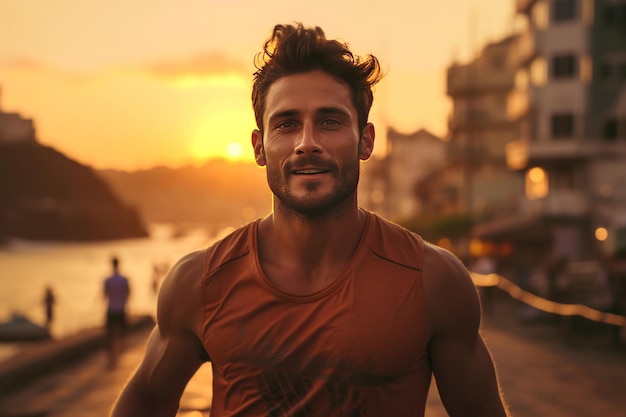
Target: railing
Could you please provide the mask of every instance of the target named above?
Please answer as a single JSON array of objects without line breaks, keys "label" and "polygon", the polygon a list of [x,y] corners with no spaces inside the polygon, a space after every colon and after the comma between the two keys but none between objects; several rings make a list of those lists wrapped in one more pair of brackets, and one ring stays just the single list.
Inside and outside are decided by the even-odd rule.
[{"label": "railing", "polygon": [[472,279],[477,287],[497,287],[508,293],[513,298],[535,308],[545,312],[565,316],[580,316],[598,322],[621,327],[626,327],[626,317],[622,315],[607,312],[592,308],[584,304],[576,303],[560,303],[540,297],[534,294],[524,290],[510,280],[498,274],[481,275],[476,273],[471,273]]},{"label": "railing", "polygon": [[587,196],[582,192],[571,190],[556,190],[550,192],[546,197],[534,200],[529,200],[525,199],[521,201],[520,211],[524,215],[561,216],[566,216],[579,217],[588,214],[590,210],[590,204]]},{"label": "railing", "polygon": [[607,142],[603,140],[594,138],[582,140],[580,139],[573,139],[549,140],[541,141],[521,138],[506,145],[506,153],[507,163],[511,169],[523,169],[530,163],[540,163],[544,161],[571,159],[592,159],[598,157],[609,155],[620,155],[626,157],[626,141],[612,142]]}]

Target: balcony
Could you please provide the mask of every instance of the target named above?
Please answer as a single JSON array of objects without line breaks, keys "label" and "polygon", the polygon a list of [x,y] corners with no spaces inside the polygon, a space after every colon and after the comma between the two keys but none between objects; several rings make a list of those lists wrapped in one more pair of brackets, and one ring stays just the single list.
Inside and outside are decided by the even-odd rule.
[{"label": "balcony", "polygon": [[482,110],[460,111],[456,111],[448,116],[448,128],[451,133],[454,134],[461,131],[474,131],[490,129],[503,128],[511,125],[511,121],[499,112],[491,111]]},{"label": "balcony", "polygon": [[537,1],[538,0],[516,0],[516,12],[519,13],[529,13],[531,8]]},{"label": "balcony", "polygon": [[582,217],[588,215],[590,211],[590,205],[588,196],[581,192],[572,190],[559,190],[557,191],[552,191],[544,198],[533,200],[529,200],[525,199],[521,200],[520,212],[522,216],[573,217]]},{"label": "balcony", "polygon": [[448,68],[447,75],[447,94],[451,97],[497,91],[506,91],[512,89],[514,85],[514,74],[513,69],[509,69],[498,71],[491,70],[488,68],[481,68],[474,64],[469,65],[456,65]]},{"label": "balcony", "polygon": [[528,160],[531,162],[540,162],[560,160],[586,160],[594,157],[605,148],[605,144],[590,140],[570,139],[562,139],[560,140],[536,141],[528,143]]},{"label": "balcony", "polygon": [[626,141],[615,142],[611,143],[598,139],[579,140],[581,139],[570,140],[532,141],[526,138],[522,138],[511,142],[506,145],[506,158],[507,166],[512,170],[520,170],[526,168],[530,163],[537,164],[559,160],[587,160],[610,156],[612,157],[619,156],[626,159]]}]

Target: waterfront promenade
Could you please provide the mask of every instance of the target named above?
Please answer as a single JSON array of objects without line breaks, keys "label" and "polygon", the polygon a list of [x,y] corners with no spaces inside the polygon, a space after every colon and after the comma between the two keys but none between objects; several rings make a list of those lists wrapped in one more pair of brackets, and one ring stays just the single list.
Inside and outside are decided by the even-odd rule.
[{"label": "waterfront promenade", "polygon": [[[624,417],[626,407],[626,349],[610,347],[609,338],[601,332],[583,334],[567,340],[557,326],[545,323],[523,324],[516,317],[516,312],[512,303],[497,303],[483,321],[483,334],[496,362],[504,394],[515,417],[536,417],[540,416],[561,417]],[[132,334],[117,369],[108,369],[104,351],[99,350],[68,366],[39,378],[13,393],[0,399],[0,417],[106,417],[111,405],[124,383],[140,360],[148,330],[144,328]],[[197,373],[188,386],[182,399],[179,417],[206,417],[210,415],[211,384],[210,368],[206,365]],[[438,398],[436,390],[432,389],[427,406],[426,417],[443,417],[447,416]]]}]

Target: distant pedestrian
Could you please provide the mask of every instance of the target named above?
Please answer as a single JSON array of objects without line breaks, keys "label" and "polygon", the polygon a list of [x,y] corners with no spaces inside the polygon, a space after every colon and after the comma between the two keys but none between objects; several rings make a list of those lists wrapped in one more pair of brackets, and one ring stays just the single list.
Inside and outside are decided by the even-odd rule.
[{"label": "distant pedestrian", "polygon": [[55,296],[53,289],[48,285],[45,290],[44,297],[44,304],[46,319],[45,326],[47,330],[50,330],[54,317],[54,305],[56,301]]},{"label": "distant pedestrian", "polygon": [[126,305],[130,294],[129,280],[119,273],[119,259],[113,256],[112,261],[113,274],[104,281],[104,295],[108,302],[106,315],[107,344],[109,359],[109,366],[114,368],[117,363],[117,360],[122,349],[127,323]]}]

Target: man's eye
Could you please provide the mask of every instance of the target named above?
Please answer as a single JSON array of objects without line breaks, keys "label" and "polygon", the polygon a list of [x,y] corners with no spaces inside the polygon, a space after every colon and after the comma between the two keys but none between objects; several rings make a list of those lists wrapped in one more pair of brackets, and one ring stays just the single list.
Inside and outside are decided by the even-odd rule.
[{"label": "man's eye", "polygon": [[336,125],[341,123],[338,120],[334,119],[327,119],[323,121],[322,120],[322,125]]},{"label": "man's eye", "polygon": [[276,126],[277,129],[285,129],[292,128],[296,126],[296,123],[292,121],[285,121],[278,123]]}]

